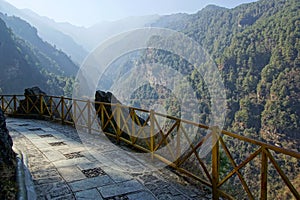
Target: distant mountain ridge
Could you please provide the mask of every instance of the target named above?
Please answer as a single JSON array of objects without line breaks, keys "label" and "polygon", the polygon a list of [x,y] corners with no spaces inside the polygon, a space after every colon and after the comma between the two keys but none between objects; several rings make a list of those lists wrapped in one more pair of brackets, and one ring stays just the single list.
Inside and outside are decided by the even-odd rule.
[{"label": "distant mountain ridge", "polygon": [[116,34],[138,28],[142,28],[156,21],[161,16],[155,15],[136,17],[130,17],[114,21],[108,22],[100,22],[88,28],[76,26],[68,23],[59,23],[49,18],[40,16],[34,12],[28,9],[18,9],[13,6],[5,1],[4,0],[0,0],[0,12],[5,13],[11,16],[16,16],[21,18],[25,20],[35,27],[36,27],[38,31],[38,35],[46,41],[60,49],[69,55],[73,61],[80,65],[81,65],[84,59],[88,54],[91,51],[95,48],[102,42],[107,39]]},{"label": "distant mountain ridge", "polygon": [[0,0],[0,12],[1,12],[10,16],[15,16],[19,17],[28,22],[32,25],[37,28],[39,36],[44,40],[60,49],[66,53],[71,56],[72,60],[78,64],[82,64],[81,63],[87,54],[87,51],[81,46],[77,43],[68,35],[55,28],[50,22],[52,21],[46,17],[42,17],[31,11],[26,9],[21,10],[16,8],[10,4],[3,0]]},{"label": "distant mountain ridge", "polygon": [[143,28],[149,25],[157,20],[161,16],[155,15],[151,15],[147,16],[133,17],[129,17],[122,19],[118,20],[109,22],[101,22],[92,26],[91,27],[79,30],[70,30],[66,29],[66,26],[62,26],[60,30],[65,32],[72,36],[73,38],[81,44],[88,50],[90,51],[97,47],[100,43],[113,36],[120,33],[131,30],[139,28]]},{"label": "distant mountain ridge", "polygon": [[75,26],[69,23],[58,23],[50,19],[45,17],[41,17],[29,10],[25,11],[35,18],[40,18],[44,23],[65,34],[66,34],[79,44],[84,47],[85,50],[89,52],[96,48],[100,43],[116,34],[134,29],[141,28],[148,26],[152,23],[159,19],[160,15],[154,15],[134,17],[129,17],[122,19],[114,21],[110,21],[100,22],[90,27],[83,27]]}]

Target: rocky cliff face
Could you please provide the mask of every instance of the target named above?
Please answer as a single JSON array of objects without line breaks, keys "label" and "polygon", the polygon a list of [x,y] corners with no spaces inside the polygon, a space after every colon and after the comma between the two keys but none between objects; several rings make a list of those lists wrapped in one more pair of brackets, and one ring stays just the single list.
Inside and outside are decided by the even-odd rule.
[{"label": "rocky cliff face", "polygon": [[[136,139],[136,144],[137,144],[145,148],[149,148],[150,135],[149,116],[147,120],[146,120],[139,116],[134,109],[128,108],[121,103],[111,92],[106,92],[98,90],[95,94],[95,109],[98,114],[99,121],[105,123],[100,125],[103,132],[110,133],[114,135],[118,135],[116,131],[119,126],[121,132],[120,137],[128,140],[132,139]],[[119,125],[114,118],[117,118],[116,109],[117,109],[116,104],[119,104],[120,108],[120,111],[124,117],[127,121],[121,120]],[[156,145],[163,139],[161,134],[159,131],[154,134],[154,139]],[[142,126],[145,135],[143,135],[140,139],[138,135],[133,135],[130,133],[137,133]],[[165,142],[166,144],[170,141],[167,138]],[[100,102],[104,103],[103,106],[104,107],[100,106]],[[164,143],[160,146],[164,147]],[[108,121],[112,121],[109,124]],[[133,129],[130,127],[136,127]],[[131,118],[131,120],[127,119]]]},{"label": "rocky cliff face", "polygon": [[0,199],[16,199],[17,189],[15,180],[16,164],[16,154],[13,152],[12,147],[13,143],[8,130],[6,127],[6,123],[4,114],[0,107]]},{"label": "rocky cliff face", "polygon": [[[110,92],[99,91],[101,90],[97,91],[96,90],[95,98],[95,102],[101,102],[110,104],[111,103],[116,104],[120,104],[121,106],[121,102]],[[100,105],[101,104],[95,103],[95,108],[98,113],[98,118],[99,116],[100,121],[104,121],[106,125],[106,123],[113,114],[113,110],[117,107],[113,106],[104,104],[105,110],[106,111],[108,115],[101,115],[102,111]],[[117,122],[116,122],[114,116],[112,119],[112,123],[110,123],[106,126],[105,127],[103,123],[101,126],[103,127],[101,127],[104,132],[112,133],[113,134],[117,134],[115,130],[118,126]],[[131,112],[131,110],[126,108],[121,108],[123,113],[126,115],[130,115],[134,120],[137,116],[137,119],[140,120],[140,124],[144,125],[145,121],[141,118],[134,113],[136,112]],[[129,139],[129,134],[122,131],[121,137],[123,137],[127,139]],[[133,117],[133,115],[136,116],[136,117]],[[101,118],[104,117],[104,119]]]},{"label": "rocky cliff face", "polygon": [[[38,87],[33,87],[31,88],[26,88],[24,93],[25,99],[20,101],[20,105],[17,110],[17,113],[21,114],[25,114],[27,106],[30,108],[32,108],[30,112],[30,114],[39,114],[39,109],[37,109],[41,107],[39,97],[40,99],[40,95],[42,95],[46,96],[47,94]],[[47,97],[43,97],[45,98],[45,101],[47,101]],[[46,106],[48,105],[44,105],[44,107]]]},{"label": "rocky cliff face", "polygon": [[15,154],[12,149],[13,143],[8,130],[6,127],[6,123],[4,114],[2,110],[0,108],[0,167],[2,167],[4,165],[12,165],[15,161]]}]

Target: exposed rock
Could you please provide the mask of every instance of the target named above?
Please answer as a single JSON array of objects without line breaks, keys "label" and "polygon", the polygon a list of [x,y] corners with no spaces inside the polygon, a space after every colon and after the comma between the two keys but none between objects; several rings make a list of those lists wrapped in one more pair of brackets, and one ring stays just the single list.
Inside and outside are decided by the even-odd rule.
[{"label": "exposed rock", "polygon": [[16,155],[12,149],[13,143],[12,139],[6,126],[6,119],[4,113],[0,106],[0,199],[17,199],[17,194],[16,173]]},{"label": "exposed rock", "polygon": [[[134,109],[126,107],[110,92],[106,92],[98,90],[95,95],[95,108],[99,118],[101,126],[103,132],[110,133],[114,135],[118,133],[115,131],[119,128],[120,130],[120,136],[128,140],[132,139],[137,141],[135,143],[147,149],[149,148],[150,138],[150,126],[148,125],[149,119],[145,120],[136,113]],[[163,147],[169,142],[169,139],[164,139],[160,131],[154,133],[154,141],[156,145],[163,139],[166,141],[160,146]],[[116,104],[119,104],[122,115],[120,122],[119,127],[116,121],[118,117],[115,110],[116,108]],[[138,136],[133,134],[137,134],[140,128],[143,128],[143,134]],[[102,108],[98,102],[108,103],[104,104]],[[107,123],[110,119],[112,123]],[[104,106],[105,110],[101,110]]]},{"label": "exposed rock", "polygon": [[[95,95],[95,102],[102,102],[111,104],[120,104],[121,106],[121,110],[126,119],[129,114],[131,119],[129,123],[133,121],[136,125],[141,126],[147,126],[147,125],[146,121],[135,113],[135,111],[129,108],[124,108],[119,100],[110,92],[106,92],[98,90]],[[113,123],[109,123],[107,126],[103,127],[109,119],[110,115],[111,117],[113,112],[114,108],[113,109],[111,105],[104,105],[106,112],[104,112],[104,115],[101,114],[102,112],[101,108],[99,104],[95,103],[95,108],[97,113],[98,111],[98,116],[101,122],[102,122],[103,120],[104,124],[101,124],[102,128],[103,131],[106,132],[116,134],[116,130],[118,126],[115,120],[116,120],[114,116],[111,120],[112,122]],[[121,137],[128,139],[129,139],[129,135],[125,132],[122,130]]]},{"label": "exposed rock", "polygon": [[[34,87],[30,88],[26,88],[24,93],[25,99],[20,101],[20,104],[17,110],[17,113],[22,114],[27,113],[25,112],[29,109],[30,110],[30,114],[39,114],[39,108],[41,107],[40,102],[39,96],[42,95],[46,96],[46,93],[43,91],[38,87]],[[46,98],[43,106],[47,106],[45,102],[47,102],[47,100]],[[27,103],[28,101],[28,105]]]},{"label": "exposed rock", "polygon": [[15,163],[15,160],[16,156],[12,149],[13,143],[13,142],[9,134],[9,132],[7,128],[6,127],[6,120],[3,112],[1,108],[0,109],[0,166],[7,165],[11,165]]},{"label": "exposed rock", "polygon": [[13,143],[11,136],[10,138],[9,132],[6,126],[6,120],[3,112],[1,108],[0,109],[0,199],[16,199],[17,189],[15,173],[16,171],[16,155],[12,149]]},{"label": "exposed rock", "polygon": [[26,96],[27,95],[32,95],[37,96],[41,94],[44,95],[45,95],[47,94],[38,87],[31,87],[33,88],[29,88],[25,89],[24,95]]}]

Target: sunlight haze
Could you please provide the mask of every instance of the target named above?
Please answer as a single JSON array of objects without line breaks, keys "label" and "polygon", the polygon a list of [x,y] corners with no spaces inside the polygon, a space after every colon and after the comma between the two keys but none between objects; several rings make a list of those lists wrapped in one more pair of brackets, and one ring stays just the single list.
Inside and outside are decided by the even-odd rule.
[{"label": "sunlight haze", "polygon": [[211,0],[213,1],[205,0],[162,0],[153,0],[149,1],[141,0],[113,0],[109,1],[101,0],[89,0],[87,1],[79,0],[27,0],[5,0],[20,9],[29,9],[37,13],[42,16],[46,16],[58,22],[68,22],[75,25],[87,27],[103,21],[112,21],[131,16],[153,15],[158,14],[160,15],[178,13],[194,13],[200,10],[208,4],[213,4],[224,7],[231,8],[244,3],[254,2],[256,0]]}]

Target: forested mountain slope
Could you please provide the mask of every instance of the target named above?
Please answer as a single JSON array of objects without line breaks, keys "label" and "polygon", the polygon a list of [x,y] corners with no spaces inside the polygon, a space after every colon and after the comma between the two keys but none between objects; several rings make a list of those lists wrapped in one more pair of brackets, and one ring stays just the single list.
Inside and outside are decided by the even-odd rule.
[{"label": "forested mountain slope", "polygon": [[0,17],[4,20],[7,26],[12,29],[13,33],[28,43],[33,47],[32,50],[37,54],[41,54],[45,57],[47,57],[47,60],[44,60],[43,67],[47,70],[59,74],[69,76],[75,76],[78,70],[78,66],[74,64],[74,63],[65,53],[60,50],[56,49],[55,47],[44,41],[38,36],[37,29],[25,21],[17,17],[4,15],[0,13]]},{"label": "forested mountain slope", "polygon": [[[224,129],[278,146],[298,152],[300,151],[300,0],[261,0],[250,4],[244,4],[232,9],[223,8],[211,5],[192,15],[179,14],[162,17],[151,26],[168,28],[182,32],[194,39],[208,52],[217,65],[222,75],[227,94],[227,114]],[[208,124],[209,120],[205,117],[210,113],[209,95],[202,77],[187,68],[188,65],[178,59],[171,58],[166,52],[157,51],[151,53],[152,59],[165,65],[171,66],[179,71],[188,69],[189,77],[192,86],[196,91],[199,100],[200,122]],[[268,192],[268,197],[276,199],[292,199],[291,193],[285,186],[274,169],[270,168],[267,172],[270,176]],[[290,157],[273,154],[286,174],[290,179],[295,188],[299,191],[299,160]],[[253,145],[224,137],[236,163],[242,162],[244,158],[258,149]],[[254,174],[259,174],[260,162],[256,160],[248,164],[242,171],[243,176],[254,192],[255,197],[259,197],[259,179]],[[242,193],[243,189],[236,186],[236,180],[232,179],[226,187],[236,197],[245,198]],[[230,165],[228,160],[222,159],[221,168],[226,171],[232,169],[225,169]]]},{"label": "forested mountain slope", "polygon": [[[197,13],[192,15],[172,15],[163,17],[152,25],[181,31],[191,37],[202,45],[216,62],[223,76],[227,91],[228,107],[228,113],[225,128],[241,134],[261,139],[265,139],[283,146],[290,147],[287,141],[295,141],[300,139],[300,33],[300,2],[296,0],[262,0],[257,2],[242,5],[232,9],[228,9],[215,6],[208,6]],[[199,80],[192,80],[196,85]]]},{"label": "forested mountain slope", "polygon": [[[26,33],[23,39],[19,37],[10,29],[6,25],[1,16],[0,17],[0,30],[1,34],[0,41],[0,67],[1,71],[0,76],[0,85],[1,93],[8,94],[22,94],[25,87],[39,86],[46,92],[49,94],[63,95],[61,94],[70,94],[72,82],[71,75],[76,73],[76,72],[64,71],[63,65],[70,62],[75,71],[77,67],[61,52],[40,40],[37,36],[34,28],[22,20],[18,22],[19,28]],[[30,41],[31,40],[37,42],[32,44]],[[50,54],[46,54],[48,50]],[[44,47],[47,49],[42,49]]]}]

